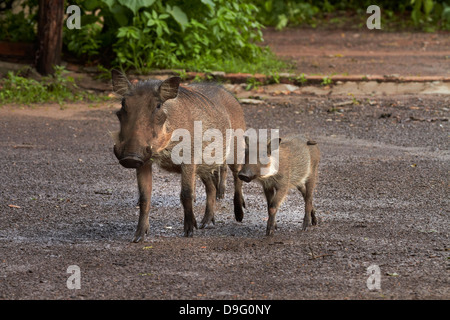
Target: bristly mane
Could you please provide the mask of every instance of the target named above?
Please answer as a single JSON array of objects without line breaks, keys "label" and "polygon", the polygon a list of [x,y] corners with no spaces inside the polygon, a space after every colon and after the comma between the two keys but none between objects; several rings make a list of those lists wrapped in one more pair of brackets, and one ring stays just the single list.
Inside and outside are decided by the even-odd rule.
[{"label": "bristly mane", "polygon": [[162,82],[163,81],[159,80],[149,79],[150,80],[137,81],[139,82],[133,84],[128,93],[130,95],[141,95],[150,92],[156,95],[158,93],[158,89]]},{"label": "bristly mane", "polygon": [[[178,95],[177,99],[179,99],[183,102],[187,102],[199,105],[206,108],[209,108],[214,105],[213,101],[206,96],[201,90],[197,90],[196,87],[204,89],[221,87],[222,86],[211,84],[204,83],[200,84],[197,84],[186,86],[179,85]],[[148,80],[140,81],[134,84],[129,90],[128,95],[139,95],[146,94],[150,93],[156,96],[158,95],[158,89],[163,81],[161,80],[150,79]]]}]

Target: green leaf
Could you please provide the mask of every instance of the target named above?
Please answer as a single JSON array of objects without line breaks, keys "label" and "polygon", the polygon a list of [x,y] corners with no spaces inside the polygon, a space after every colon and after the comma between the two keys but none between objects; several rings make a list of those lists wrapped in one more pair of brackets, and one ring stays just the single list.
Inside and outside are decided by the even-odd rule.
[{"label": "green leaf", "polygon": [[111,10],[116,1],[114,0],[101,0],[102,2],[106,4],[109,8]]},{"label": "green leaf", "polygon": [[132,11],[134,15],[136,15],[140,8],[146,7],[150,7],[155,1],[156,0],[118,0],[119,3],[124,6],[128,8]]},{"label": "green leaf", "polygon": [[139,31],[137,28],[133,27],[122,27],[118,29],[118,32],[117,36],[118,38],[125,37],[130,38],[130,37],[134,38],[138,40],[139,38]]},{"label": "green leaf", "polygon": [[163,31],[161,25],[158,24],[156,27],[156,32],[159,38],[160,36],[161,38]]},{"label": "green leaf", "polygon": [[125,37],[127,33],[127,29],[126,27],[122,27],[118,29],[117,37],[119,38],[124,37]]},{"label": "green leaf", "polygon": [[126,15],[122,12],[117,12],[113,14],[115,19],[119,24],[119,25],[124,26],[128,24],[128,19]]},{"label": "green leaf", "polygon": [[119,4],[118,3],[114,3],[114,4],[110,10],[114,18],[120,26],[127,26],[128,24],[128,17],[127,12],[129,13],[128,9],[127,9]]},{"label": "green leaf", "polygon": [[424,5],[424,11],[427,16],[431,13],[432,10],[434,5],[433,0],[424,0],[423,7]]},{"label": "green leaf", "polygon": [[214,9],[215,5],[215,3],[211,0],[201,0],[202,3],[208,6],[211,10]]},{"label": "green leaf", "polygon": [[144,16],[148,19],[151,19],[152,17],[150,13],[146,11],[143,12]]},{"label": "green leaf", "polygon": [[188,23],[188,18],[184,12],[177,6],[173,6],[171,9],[169,6],[167,12],[179,23],[183,31],[184,31],[186,26]]},{"label": "green leaf", "polygon": [[284,14],[282,14],[277,17],[278,21],[276,26],[276,30],[281,30],[286,27],[288,23],[288,19],[286,15]]},{"label": "green leaf", "polygon": [[100,5],[100,1],[98,0],[92,0],[88,1],[85,1],[83,4],[84,8],[88,11],[92,11],[99,7]]},{"label": "green leaf", "polygon": [[420,16],[420,12],[416,10],[413,10],[411,13],[411,18],[413,21],[414,25],[418,25],[419,24]]},{"label": "green leaf", "polygon": [[100,20],[99,19],[97,16],[93,15],[82,15],[81,18],[81,26],[84,26],[95,23]]},{"label": "green leaf", "polygon": [[267,12],[272,12],[273,6],[273,5],[272,1],[267,1],[264,3],[264,7],[266,11]]}]

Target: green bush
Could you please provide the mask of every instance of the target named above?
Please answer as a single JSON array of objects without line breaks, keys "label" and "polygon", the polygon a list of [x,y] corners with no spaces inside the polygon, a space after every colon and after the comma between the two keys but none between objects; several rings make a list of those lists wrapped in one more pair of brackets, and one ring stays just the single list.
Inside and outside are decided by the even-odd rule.
[{"label": "green bush", "polygon": [[79,56],[95,56],[108,55],[107,49],[112,47],[114,59],[112,65],[127,69],[131,68],[143,73],[156,68],[176,68],[194,70],[248,71],[255,65],[276,68],[280,67],[280,62],[264,48],[258,45],[262,40],[262,24],[256,20],[257,7],[248,1],[234,0],[203,0],[199,1],[161,0],[140,0],[131,2],[126,0],[93,0],[91,1],[75,1],[82,9],[82,30],[65,30],[64,42],[69,50]]},{"label": "green bush", "polygon": [[[212,71],[243,72],[273,74],[291,67],[276,57],[269,49],[261,46],[263,25],[274,26],[278,29],[297,25],[318,26],[340,23],[351,15],[351,24],[361,28],[367,18],[366,9],[374,1],[370,0],[356,1],[326,0],[322,1],[306,0],[145,0],[71,0],[69,4],[76,4],[82,9],[81,28],[70,30],[64,26],[63,38],[65,54],[69,53],[85,61],[123,69],[133,69],[141,73],[145,73],[152,69],[168,68],[173,69],[185,69],[193,71]],[[402,27],[411,27],[424,31],[450,30],[450,7],[445,0],[404,0],[400,1],[378,0],[377,4],[381,9],[383,29],[388,30],[390,21],[398,21]],[[38,0],[25,0],[20,2],[25,11],[15,14],[8,12],[0,14],[0,40],[15,41],[33,41],[36,37]],[[15,0],[5,0],[9,3]]]},{"label": "green bush", "polygon": [[439,1],[427,0],[411,0],[411,4],[413,8],[411,12],[411,17],[413,24],[417,27],[421,27],[426,31],[432,32],[439,28],[446,30],[450,30],[450,5],[444,2],[440,3]]},{"label": "green bush", "polygon": [[[0,18],[0,40],[4,41],[15,42],[30,42],[35,40],[36,36],[37,19],[36,14],[37,11],[35,7],[35,12],[28,15],[25,15],[24,11],[15,14],[10,11],[6,11]],[[23,9],[28,6],[24,4]]]},{"label": "green bush", "polygon": [[68,49],[79,57],[85,57],[88,59],[93,56],[98,55],[101,48],[101,40],[99,36],[101,32],[101,25],[94,23],[90,23],[92,24],[87,24],[80,29],[75,32],[67,32],[65,39]]},{"label": "green bush", "polygon": [[450,30],[450,4],[445,4],[444,2],[443,6],[442,15],[442,28],[446,30]]}]

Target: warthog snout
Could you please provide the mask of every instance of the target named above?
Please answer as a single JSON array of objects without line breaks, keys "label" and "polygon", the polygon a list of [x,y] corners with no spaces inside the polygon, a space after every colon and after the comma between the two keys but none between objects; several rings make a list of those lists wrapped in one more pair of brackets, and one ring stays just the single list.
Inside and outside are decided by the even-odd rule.
[{"label": "warthog snout", "polygon": [[252,181],[255,177],[253,173],[248,170],[244,170],[244,169],[238,172],[238,178],[243,181],[248,183]]},{"label": "warthog snout", "polygon": [[135,155],[129,155],[120,159],[119,162],[123,167],[128,168],[137,168],[141,167],[144,163],[144,162],[139,156]]},{"label": "warthog snout", "polygon": [[141,154],[134,152],[124,152],[123,149],[116,145],[114,147],[114,153],[122,166],[126,168],[134,168],[136,169],[140,167],[147,161],[151,158],[152,153],[152,149],[149,145],[143,150],[142,150]]}]

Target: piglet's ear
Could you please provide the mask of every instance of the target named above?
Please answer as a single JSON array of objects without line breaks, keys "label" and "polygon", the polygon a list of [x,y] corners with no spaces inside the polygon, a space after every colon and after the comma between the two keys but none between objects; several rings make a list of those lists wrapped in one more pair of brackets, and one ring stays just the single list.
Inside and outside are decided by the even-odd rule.
[{"label": "piglet's ear", "polygon": [[180,86],[181,78],[179,77],[172,77],[163,81],[159,88],[159,93],[160,97],[163,102],[167,100],[176,98],[178,94],[179,84]]},{"label": "piglet's ear", "polygon": [[111,70],[112,82],[114,92],[122,96],[129,91],[132,85],[131,84],[127,78],[126,75],[119,71],[115,69]]}]

